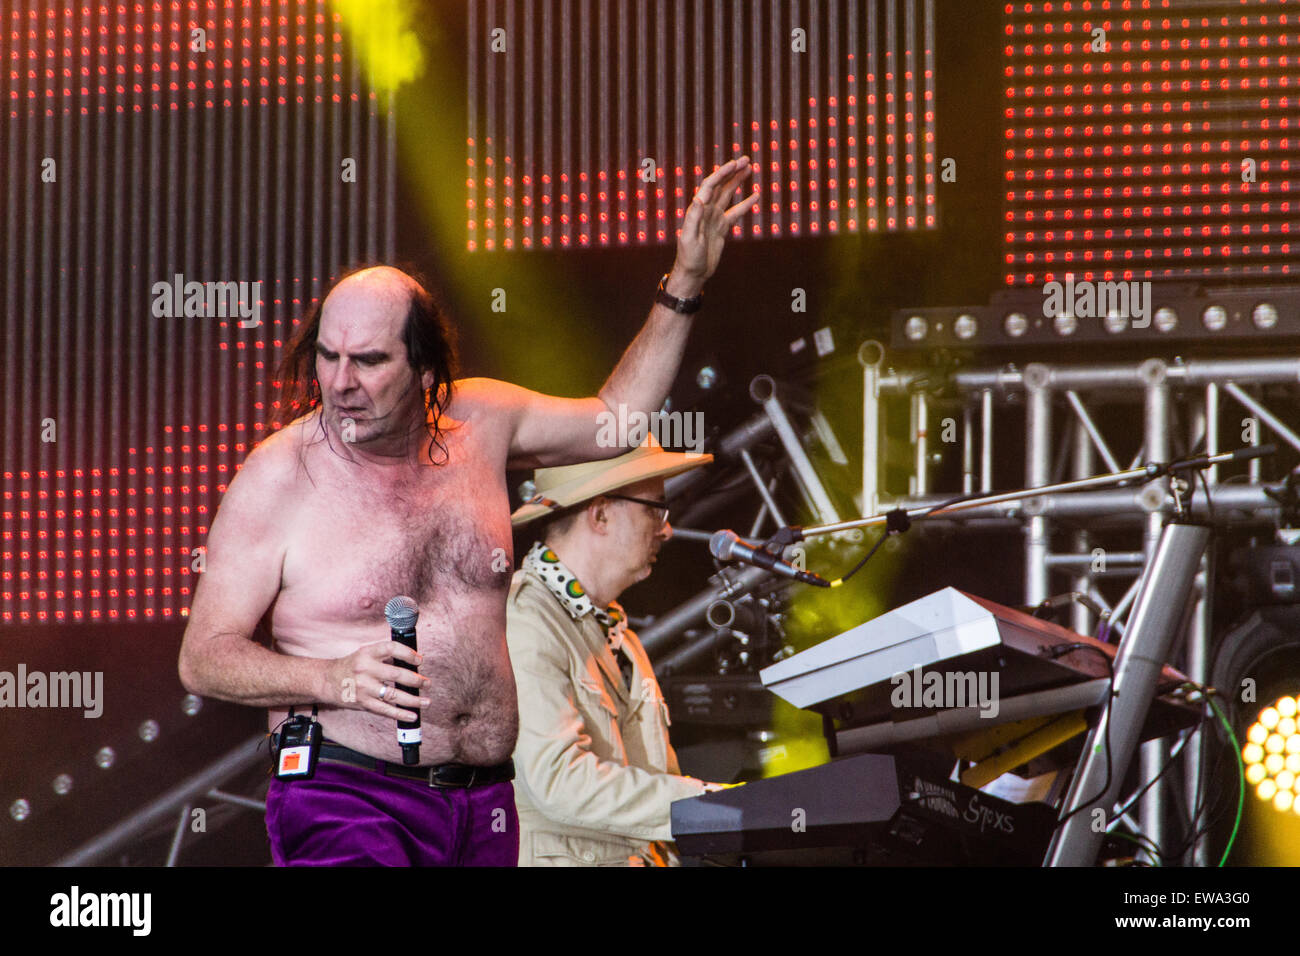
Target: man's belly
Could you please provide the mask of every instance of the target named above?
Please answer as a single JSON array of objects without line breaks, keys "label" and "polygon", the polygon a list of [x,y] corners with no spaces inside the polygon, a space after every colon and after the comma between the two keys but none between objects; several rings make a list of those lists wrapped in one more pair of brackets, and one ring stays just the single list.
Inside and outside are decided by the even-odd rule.
[{"label": "man's belly", "polygon": [[[491,766],[505,761],[513,752],[518,729],[517,711],[512,683],[507,697],[473,714],[467,719],[424,713],[421,723],[420,765],[433,765],[453,762],[477,766]],[[321,719],[326,738],[366,754],[398,764],[402,762],[401,750],[396,740],[396,721],[367,712],[332,708],[327,715],[322,709]]]},{"label": "man's belly", "polygon": [[[486,623],[496,616],[467,616],[469,623],[447,634],[421,624],[417,629],[417,645],[425,660],[418,670],[432,681],[425,689],[401,688],[428,698],[431,705],[421,710],[421,766],[453,762],[486,767],[506,761],[514,750],[518,731],[518,713],[515,684],[504,634],[504,614],[499,625]],[[366,710],[321,705],[318,713],[326,738],[376,758],[401,763],[401,751],[397,741],[397,721]],[[375,627],[367,626],[348,638],[335,626],[328,640],[303,641],[276,629],[277,650],[302,656],[340,658],[376,640]],[[273,708],[268,713],[269,727],[273,728],[288,715],[288,708]],[[376,691],[364,681],[357,689],[358,699],[373,699]],[[323,622],[314,631],[319,636]]]}]

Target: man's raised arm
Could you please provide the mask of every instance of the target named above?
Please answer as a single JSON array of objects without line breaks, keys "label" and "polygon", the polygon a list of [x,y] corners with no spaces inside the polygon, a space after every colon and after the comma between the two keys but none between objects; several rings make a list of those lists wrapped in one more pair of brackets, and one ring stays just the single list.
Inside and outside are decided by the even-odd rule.
[{"label": "man's raised arm", "polygon": [[[691,318],[656,301],[644,326],[629,346],[596,397],[583,399],[557,398],[503,383],[479,381],[480,394],[490,403],[495,414],[504,416],[514,425],[509,457],[512,468],[546,467],[615,456],[627,449],[598,443],[602,412],[648,415],[659,411],[678,371],[691,325]],[[663,291],[681,300],[698,295],[717,267],[729,231],[758,201],[757,191],[732,206],[729,201],[752,174],[749,156],[742,156],[719,167],[703,181],[683,219],[675,262]]]}]

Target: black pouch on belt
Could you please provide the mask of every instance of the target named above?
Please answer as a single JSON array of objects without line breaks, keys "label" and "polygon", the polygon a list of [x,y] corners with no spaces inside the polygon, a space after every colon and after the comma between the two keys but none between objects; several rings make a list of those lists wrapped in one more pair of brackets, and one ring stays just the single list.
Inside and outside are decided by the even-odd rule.
[{"label": "black pouch on belt", "polygon": [[290,707],[289,717],[278,734],[278,747],[276,751],[275,774],[277,779],[288,781],[313,778],[323,737],[322,725],[317,721],[317,706],[313,705],[311,716],[295,715]]}]

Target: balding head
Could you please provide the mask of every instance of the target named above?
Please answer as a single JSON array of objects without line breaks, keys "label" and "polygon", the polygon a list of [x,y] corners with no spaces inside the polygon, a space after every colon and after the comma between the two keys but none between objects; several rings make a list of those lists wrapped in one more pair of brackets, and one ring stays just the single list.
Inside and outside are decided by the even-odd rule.
[{"label": "balding head", "polygon": [[356,303],[370,301],[384,301],[393,303],[405,311],[411,300],[425,293],[422,286],[406,272],[391,266],[382,265],[362,269],[348,274],[338,281],[326,297],[326,309],[334,301]]},{"label": "balding head", "polygon": [[347,273],[331,289],[297,329],[280,370],[282,386],[299,394],[297,403],[281,401],[280,421],[286,423],[307,409],[323,405],[323,425],[360,448],[385,444],[432,418],[430,433],[441,448],[438,419],[450,400],[455,368],[454,340],[439,309],[423,286],[408,273],[390,266],[374,266]]}]

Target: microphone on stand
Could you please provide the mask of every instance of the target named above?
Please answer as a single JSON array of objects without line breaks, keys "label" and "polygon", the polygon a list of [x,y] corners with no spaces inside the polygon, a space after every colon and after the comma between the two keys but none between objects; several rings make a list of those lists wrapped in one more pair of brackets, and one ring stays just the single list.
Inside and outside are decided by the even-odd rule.
[{"label": "microphone on stand", "polygon": [[798,569],[775,554],[754,546],[742,540],[732,531],[723,529],[716,532],[710,537],[710,550],[713,556],[723,561],[740,561],[806,584],[823,587],[831,587],[830,582],[813,573]]},{"label": "microphone on stand", "polygon": [[1195,470],[1208,468],[1215,465],[1244,460],[1266,457],[1276,453],[1277,447],[1274,443],[1255,446],[1250,446],[1223,453],[1190,457],[1174,461],[1164,468],[1170,473],[1182,470]]},{"label": "microphone on stand", "polygon": [[[390,627],[392,640],[416,651],[416,624],[419,614],[418,604],[408,596],[396,596],[385,605],[384,614]],[[415,721],[398,721],[397,739],[402,751],[403,765],[417,765],[419,761],[419,751],[422,738],[419,710],[417,708]],[[395,665],[414,672],[418,670],[415,664],[395,659]]]}]

